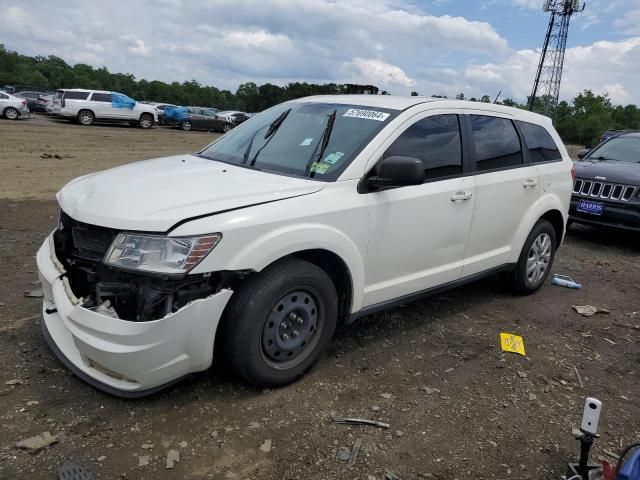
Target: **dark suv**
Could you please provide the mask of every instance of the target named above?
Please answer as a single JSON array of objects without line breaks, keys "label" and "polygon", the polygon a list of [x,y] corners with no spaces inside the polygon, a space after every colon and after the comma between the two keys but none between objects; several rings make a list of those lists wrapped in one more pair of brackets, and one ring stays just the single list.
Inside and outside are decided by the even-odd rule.
[{"label": "dark suv", "polygon": [[570,209],[570,221],[595,226],[605,226],[640,231],[640,132],[625,132],[612,137],[591,150],[580,151],[578,156],[581,160],[575,163],[576,173]]}]

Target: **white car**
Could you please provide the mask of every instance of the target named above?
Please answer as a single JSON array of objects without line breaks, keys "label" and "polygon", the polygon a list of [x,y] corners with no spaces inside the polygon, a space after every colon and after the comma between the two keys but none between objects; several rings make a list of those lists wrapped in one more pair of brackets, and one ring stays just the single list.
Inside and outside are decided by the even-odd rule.
[{"label": "white car", "polygon": [[0,117],[13,120],[19,119],[23,115],[28,115],[29,111],[26,99],[14,96],[5,92],[0,92]]},{"label": "white car", "polygon": [[337,324],[499,272],[506,273],[517,293],[534,293],[544,283],[564,234],[572,188],[572,162],[548,118],[521,110],[491,104],[413,97],[341,95],[304,98],[281,104],[251,118],[199,152],[134,163],[73,180],[57,194],[61,219],[36,256],[44,293],[42,330],[57,357],[83,379],[106,391],[121,396],[143,396],[213,364],[214,350],[222,349],[226,364],[247,381],[260,386],[280,386],[296,380],[312,367],[330,341]]},{"label": "white car", "polygon": [[62,89],[57,91],[53,99],[52,113],[62,118],[76,121],[82,125],[92,125],[95,121],[106,122],[123,122],[134,123],[145,129],[150,128],[158,121],[157,110],[154,106],[135,101],[123,94],[116,92],[81,89]]}]

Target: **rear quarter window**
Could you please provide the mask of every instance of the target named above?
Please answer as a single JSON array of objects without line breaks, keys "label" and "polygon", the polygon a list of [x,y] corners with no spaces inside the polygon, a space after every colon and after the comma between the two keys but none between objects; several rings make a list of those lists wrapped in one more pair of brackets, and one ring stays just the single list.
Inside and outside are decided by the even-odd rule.
[{"label": "rear quarter window", "polygon": [[85,100],[89,97],[89,92],[79,91],[68,91],[64,93],[64,99],[67,100]]},{"label": "rear quarter window", "polygon": [[562,161],[562,156],[554,140],[545,128],[539,125],[521,121],[517,121],[518,125],[523,136],[529,153],[529,158],[531,162],[536,163],[552,161]]}]

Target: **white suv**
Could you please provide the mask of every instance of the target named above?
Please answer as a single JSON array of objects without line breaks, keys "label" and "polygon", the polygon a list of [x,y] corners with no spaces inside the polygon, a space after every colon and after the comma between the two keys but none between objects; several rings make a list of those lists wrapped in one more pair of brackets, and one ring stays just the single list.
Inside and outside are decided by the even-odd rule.
[{"label": "white suv", "polygon": [[78,121],[82,125],[92,125],[95,121],[108,122],[125,122],[134,123],[145,129],[152,127],[158,120],[157,110],[154,106],[138,102],[121,93],[115,92],[80,89],[62,89],[57,91],[53,99],[52,113],[62,118]]},{"label": "white suv", "polygon": [[251,118],[199,152],[136,163],[75,179],[59,191],[60,222],[36,255],[45,295],[42,327],[48,343],[62,361],[86,381],[119,396],[145,396],[190,373],[210,367],[215,349],[221,349],[226,363],[248,382],[263,386],[282,386],[306,373],[330,341],[337,324],[501,271],[518,293],[533,293],[544,283],[564,234],[572,188],[572,163],[549,119],[526,111],[489,104],[413,97],[347,95],[310,97],[281,104]]}]

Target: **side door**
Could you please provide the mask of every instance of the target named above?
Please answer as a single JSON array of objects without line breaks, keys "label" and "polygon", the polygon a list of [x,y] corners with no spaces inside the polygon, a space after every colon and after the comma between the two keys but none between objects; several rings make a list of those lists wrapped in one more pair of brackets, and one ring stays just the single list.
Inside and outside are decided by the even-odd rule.
[{"label": "side door", "polygon": [[199,108],[189,108],[189,115],[192,126],[192,129],[197,130],[204,130],[209,129],[207,119],[203,114],[203,110]]},{"label": "side door", "polygon": [[512,260],[514,251],[522,246],[515,244],[516,233],[528,210],[538,200],[540,192],[540,181],[538,168],[533,164],[527,163],[523,154],[523,144],[513,118],[506,114],[481,111],[470,111],[464,116],[469,135],[476,189],[475,210],[465,256],[463,276],[468,276],[503,266]]},{"label": "side door", "polygon": [[90,106],[94,112],[96,118],[101,119],[112,119],[114,116],[114,114],[111,101],[112,101],[110,93],[105,93],[93,92],[89,100]]},{"label": "side door", "polygon": [[[382,159],[396,155],[418,158],[424,163],[426,179],[422,185],[406,186],[364,193],[370,200],[370,237],[368,246],[366,268],[365,307],[420,292],[459,279],[462,273],[463,257],[473,216],[475,191],[474,178],[466,174],[468,160],[461,132],[461,117],[457,112],[445,111],[438,113],[431,111],[416,115],[396,131],[385,144]],[[377,164],[370,173],[375,173]]]}]

